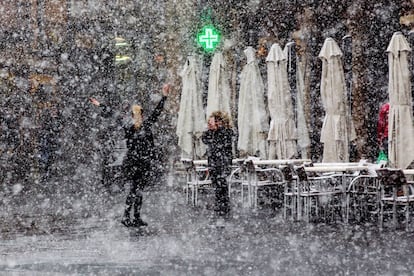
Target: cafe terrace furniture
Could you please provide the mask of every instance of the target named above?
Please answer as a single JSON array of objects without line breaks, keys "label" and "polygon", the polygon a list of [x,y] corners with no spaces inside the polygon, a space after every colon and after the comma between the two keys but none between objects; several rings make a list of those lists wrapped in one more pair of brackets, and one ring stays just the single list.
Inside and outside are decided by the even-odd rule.
[{"label": "cafe terrace furniture", "polygon": [[203,166],[196,166],[192,160],[187,160],[181,160],[186,168],[187,173],[185,191],[186,189],[186,196],[187,204],[189,201],[189,195],[191,190],[191,201],[194,206],[198,206],[198,194],[200,189],[212,189],[212,182],[209,176],[208,169]]},{"label": "cafe terrace furniture", "polygon": [[345,216],[345,192],[349,182],[360,173],[367,171],[368,167],[364,165],[344,163],[346,164],[336,163],[338,164],[331,165],[319,166],[315,164],[311,166],[297,167],[296,170],[299,180],[298,184],[297,215],[300,221],[302,214],[308,222],[313,208],[315,215],[318,215],[320,203],[323,203],[325,213],[333,215],[335,210],[340,209],[342,216]]},{"label": "cafe terrace furniture", "polygon": [[386,168],[384,169],[377,170],[378,177],[380,182],[380,212],[379,225],[381,230],[383,226],[384,215],[391,213],[394,227],[398,226],[397,225],[397,216],[398,208],[401,208],[405,215],[405,227],[407,231],[410,223],[410,207],[414,205],[414,193],[412,185],[408,182],[405,175],[403,170],[399,169],[394,169]]},{"label": "cafe terrace furniture", "polygon": [[284,178],[282,172],[277,168],[262,168],[255,166],[252,160],[247,161],[245,166],[246,172],[246,181],[241,182],[242,186],[241,193],[241,199],[242,205],[244,202],[244,191],[247,186],[247,198],[248,206],[251,207],[257,208],[258,200],[258,190],[267,187],[284,187]]},{"label": "cafe terrace furniture", "polygon": [[300,220],[303,212],[306,222],[309,222],[312,214],[312,209],[314,210],[313,214],[317,217],[319,217],[319,213],[329,214],[334,211],[335,204],[339,202],[339,208],[341,205],[341,199],[343,192],[342,184],[340,180],[337,180],[334,176],[328,175],[309,177],[307,174],[306,167],[301,166],[296,168],[296,172],[298,177],[298,194],[299,198],[298,203],[298,216]]},{"label": "cafe terrace furniture", "polygon": [[378,179],[376,175],[359,175],[352,179],[351,183],[348,186],[346,192],[346,207],[345,222],[348,223],[350,218],[350,214],[352,214],[352,218],[359,221],[367,219],[373,215],[377,216],[379,212],[380,200],[380,196]]},{"label": "cafe terrace furniture", "polygon": [[288,210],[290,210],[291,217],[294,219],[298,218],[298,189],[297,190],[298,184],[298,179],[293,166],[283,166],[280,168],[282,172],[284,178],[285,186],[284,184],[283,201],[283,215],[284,219],[287,219]]}]

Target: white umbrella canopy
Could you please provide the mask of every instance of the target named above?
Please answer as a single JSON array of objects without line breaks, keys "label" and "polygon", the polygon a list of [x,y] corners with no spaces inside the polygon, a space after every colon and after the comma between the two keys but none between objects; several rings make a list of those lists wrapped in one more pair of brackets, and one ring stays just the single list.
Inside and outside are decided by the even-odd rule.
[{"label": "white umbrella canopy", "polygon": [[305,75],[306,66],[304,62],[297,61],[296,70],[296,77],[297,95],[296,99],[297,107],[297,138],[298,136],[297,142],[299,150],[302,158],[308,158],[308,154],[307,152],[309,147],[311,143],[309,135],[309,132],[305,117],[305,111],[304,107],[305,97],[305,79],[304,75]]},{"label": "white umbrella canopy", "polygon": [[231,95],[231,91],[227,68],[222,52],[216,52],[213,57],[210,67],[209,78],[208,92],[206,113],[208,118],[212,112],[220,110],[221,111],[225,111],[231,117],[231,106],[230,101]]},{"label": "white umbrella canopy", "polygon": [[268,86],[268,106],[271,119],[270,124],[270,128],[268,133],[269,147],[269,159],[288,159],[294,157],[297,151],[296,140],[296,130],[290,88],[288,81],[287,68],[287,59],[279,44],[273,44],[266,59],[267,64]]},{"label": "white umbrella canopy", "polygon": [[182,78],[182,90],[177,122],[176,133],[178,137],[178,144],[182,151],[182,158],[194,158],[201,157],[205,152],[205,146],[200,140],[202,131],[205,129],[206,123],[205,115],[202,102],[201,77],[201,72],[202,64],[201,59],[196,56],[189,56],[180,74]]},{"label": "white umbrella canopy", "polygon": [[356,138],[354,127],[347,102],[347,97],[344,72],[342,62],[342,53],[336,42],[331,38],[327,38],[320,52],[319,57],[322,61],[321,96],[323,106],[325,110],[325,115],[321,133],[320,141],[324,143],[323,158],[323,162],[349,162],[349,157],[348,146],[350,141]]},{"label": "white umbrella canopy", "polygon": [[393,36],[387,49],[389,65],[389,81],[388,90],[390,103],[388,135],[389,141],[389,146],[388,155],[391,166],[402,168],[406,168],[411,164],[414,159],[414,132],[412,110],[412,101],[410,75],[408,60],[408,56],[411,49],[406,39],[402,33],[396,32]]},{"label": "white umbrella canopy", "polygon": [[267,158],[266,143],[266,136],[268,129],[268,116],[265,108],[264,95],[264,85],[255,56],[255,52],[253,48],[249,46],[244,51],[247,59],[247,63],[242,70],[240,77],[240,86],[238,108],[238,148],[240,151],[241,155],[257,155],[263,158]]}]

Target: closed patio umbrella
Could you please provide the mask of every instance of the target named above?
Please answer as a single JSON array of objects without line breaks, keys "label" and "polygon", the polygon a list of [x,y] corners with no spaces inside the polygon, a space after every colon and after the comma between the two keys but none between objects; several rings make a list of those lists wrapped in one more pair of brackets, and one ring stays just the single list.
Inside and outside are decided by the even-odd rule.
[{"label": "closed patio umbrella", "polygon": [[406,168],[411,164],[414,159],[414,132],[412,110],[412,101],[410,75],[408,63],[408,56],[411,49],[406,39],[401,32],[395,32],[387,49],[389,65],[389,82],[388,89],[390,105],[388,125],[388,129],[389,145],[388,156],[391,166],[399,168]]},{"label": "closed patio umbrella", "polygon": [[310,140],[308,127],[306,122],[304,105],[305,101],[305,76],[304,78],[306,67],[306,63],[304,62],[297,61],[296,72],[296,84],[297,88],[296,103],[297,117],[296,115],[297,125],[297,140],[298,148],[302,158],[308,158],[308,149],[310,146],[311,142]]},{"label": "closed patio umbrella", "polygon": [[296,130],[290,88],[288,81],[287,68],[287,59],[279,44],[273,44],[266,59],[267,64],[268,86],[268,106],[271,119],[270,124],[270,128],[268,133],[269,147],[269,159],[288,159],[293,157],[296,153]]},{"label": "closed patio umbrella", "polygon": [[178,137],[178,144],[182,151],[182,158],[194,158],[201,157],[205,152],[205,147],[200,139],[202,131],[206,128],[206,120],[202,102],[201,79],[201,72],[202,64],[197,56],[189,56],[180,74],[182,78],[182,90],[176,130],[176,133]]},{"label": "closed patio umbrella", "polygon": [[230,99],[231,95],[230,83],[229,80],[226,63],[223,56],[222,52],[216,52],[213,57],[210,67],[209,78],[208,92],[206,113],[207,117],[211,115],[212,112],[220,110],[221,111],[225,111],[231,117]]},{"label": "closed patio umbrella", "polygon": [[349,162],[349,154],[348,150],[349,142],[355,139],[355,131],[348,107],[344,72],[342,62],[342,53],[336,42],[331,38],[327,38],[324,43],[319,55],[319,57],[322,61],[321,96],[323,106],[325,110],[325,115],[322,128],[320,141],[324,144],[323,153],[323,162]]},{"label": "closed patio umbrella", "polygon": [[268,129],[268,116],[265,108],[264,95],[264,85],[255,56],[255,50],[249,46],[244,50],[247,60],[247,62],[241,73],[240,80],[240,86],[238,108],[238,148],[240,151],[241,155],[255,155],[263,158],[267,158],[266,145],[266,136]]}]

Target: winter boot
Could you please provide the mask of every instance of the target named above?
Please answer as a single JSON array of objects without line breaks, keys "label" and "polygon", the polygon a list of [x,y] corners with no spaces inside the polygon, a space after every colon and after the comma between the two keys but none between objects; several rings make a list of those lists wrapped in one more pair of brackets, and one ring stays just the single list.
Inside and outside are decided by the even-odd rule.
[{"label": "winter boot", "polygon": [[138,191],[137,189],[134,204],[133,203],[134,208],[134,218],[132,222],[132,226],[135,227],[147,226],[148,224],[142,220],[140,216],[140,212],[142,204],[142,195],[141,191]]},{"label": "winter boot", "polygon": [[122,224],[127,227],[131,227],[132,225],[132,223],[130,219],[130,206],[129,208],[127,207],[124,212],[124,215],[121,221]]},{"label": "winter boot", "polygon": [[132,221],[132,225],[130,226],[136,227],[140,227],[149,225],[148,224],[148,223],[144,221],[139,217],[137,218],[136,218]]}]

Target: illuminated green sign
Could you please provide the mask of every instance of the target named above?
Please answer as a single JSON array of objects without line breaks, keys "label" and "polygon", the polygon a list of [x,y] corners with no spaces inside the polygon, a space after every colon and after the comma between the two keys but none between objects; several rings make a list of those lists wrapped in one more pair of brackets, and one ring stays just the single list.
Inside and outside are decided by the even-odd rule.
[{"label": "illuminated green sign", "polygon": [[214,26],[210,25],[205,25],[197,35],[197,42],[206,52],[210,52],[214,51],[220,41],[221,36],[217,29]]}]

